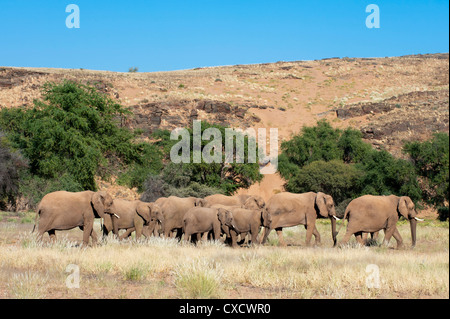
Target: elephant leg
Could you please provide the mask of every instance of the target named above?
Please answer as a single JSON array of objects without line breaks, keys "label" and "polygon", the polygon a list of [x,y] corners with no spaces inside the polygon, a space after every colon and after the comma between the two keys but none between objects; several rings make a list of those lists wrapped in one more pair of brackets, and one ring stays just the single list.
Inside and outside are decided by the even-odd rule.
[{"label": "elephant leg", "polygon": [[190,240],[191,235],[191,231],[189,229],[185,229],[184,232],[184,240],[185,242],[189,242]]},{"label": "elephant leg", "polygon": [[103,224],[102,228],[102,232],[103,238],[107,237],[109,233],[109,231],[105,224]]},{"label": "elephant leg", "polygon": [[176,233],[175,238],[177,238],[179,242],[180,241],[182,237],[183,233],[183,232],[182,228],[177,228],[175,233],[175,235]]},{"label": "elephant leg", "polygon": [[400,249],[403,245],[403,241],[401,236],[397,228],[395,228],[395,232],[394,230],[393,236],[396,240],[397,244],[397,249]]},{"label": "elephant leg", "polygon": [[259,243],[259,233],[260,229],[259,225],[251,225],[250,231],[248,235],[249,235],[249,240],[251,235],[251,245],[258,245]]},{"label": "elephant leg", "polygon": [[315,238],[315,245],[319,245],[321,243],[321,239],[320,234],[318,231],[316,226],[314,224],[313,234]]},{"label": "elephant leg", "polygon": [[354,231],[348,228],[347,229],[346,234],[345,234],[343,239],[341,243],[340,242],[340,246],[346,245],[350,239],[350,238],[354,233]]},{"label": "elephant leg", "polygon": [[42,241],[43,235],[45,232],[41,230],[38,230],[37,236],[37,240],[40,241]]},{"label": "elephant leg", "polygon": [[307,224],[306,226],[305,224],[306,232],[306,246],[310,246],[310,244],[313,232],[314,232],[315,224]]},{"label": "elephant leg", "polygon": [[260,244],[259,243],[258,238],[259,228],[260,227],[256,227],[251,230],[251,244],[252,246]]},{"label": "elephant leg", "polygon": [[215,241],[219,240],[221,233],[221,228],[220,224],[218,225],[214,225],[213,229],[213,233],[214,239]]},{"label": "elephant leg", "polygon": [[170,223],[166,223],[165,228],[163,230],[163,237],[167,238],[171,238],[172,236],[172,229],[173,229],[171,224]]},{"label": "elephant leg", "polygon": [[241,245],[245,244],[246,240],[247,232],[243,232],[245,233],[240,233],[239,236],[240,238],[238,244]]},{"label": "elephant leg", "polygon": [[393,235],[396,229],[395,227],[390,227],[385,230],[385,237],[383,241],[383,244],[386,246],[388,246],[391,238]]},{"label": "elephant leg", "polygon": [[273,228],[264,228],[263,231],[263,236],[261,240],[261,244],[265,244],[265,242],[266,242],[269,235]]},{"label": "elephant leg", "polygon": [[355,235],[357,242],[362,246],[364,246],[365,245],[363,240],[362,235],[363,234],[360,230],[360,232],[356,232]]},{"label": "elephant leg", "polygon": [[238,235],[234,230],[230,230],[231,240],[231,246],[234,248],[238,247],[237,241],[237,237]]},{"label": "elephant leg", "polygon": [[83,246],[88,246],[89,242],[89,238],[93,229],[93,220],[89,220],[87,221],[86,221],[83,227]]},{"label": "elephant leg", "polygon": [[372,232],[371,235],[372,240],[376,241],[377,240],[379,235],[379,231],[375,232]]},{"label": "elephant leg", "polygon": [[127,229],[126,232],[119,236],[119,240],[121,240],[131,236],[132,232],[135,231],[135,227],[134,227]]},{"label": "elephant leg", "polygon": [[284,240],[282,231],[282,227],[278,227],[280,228],[275,228],[276,231],[279,239],[279,245],[282,246],[287,246]]},{"label": "elephant leg", "polygon": [[136,239],[140,239],[140,238],[142,235],[143,229],[141,225],[136,225]]},{"label": "elephant leg", "polygon": [[190,240],[189,237],[187,237],[188,241],[193,244],[197,245],[198,243],[201,239],[201,235],[200,233],[196,233],[190,232]]},{"label": "elephant leg", "polygon": [[91,232],[91,236],[93,244],[94,245],[96,245],[98,240],[97,234],[96,233],[94,229],[93,228]]},{"label": "elephant leg", "polygon": [[362,233],[362,239],[366,246],[368,243],[368,234],[369,233],[366,232]]},{"label": "elephant leg", "polygon": [[396,225],[398,220],[398,216],[394,216],[389,218],[388,217],[386,229],[384,229],[385,233],[385,237],[383,241],[384,246],[388,246],[390,240],[397,228]]},{"label": "elephant leg", "polygon": [[149,238],[151,236],[151,232],[149,226],[143,226],[142,232],[142,236],[143,235],[147,238]]}]

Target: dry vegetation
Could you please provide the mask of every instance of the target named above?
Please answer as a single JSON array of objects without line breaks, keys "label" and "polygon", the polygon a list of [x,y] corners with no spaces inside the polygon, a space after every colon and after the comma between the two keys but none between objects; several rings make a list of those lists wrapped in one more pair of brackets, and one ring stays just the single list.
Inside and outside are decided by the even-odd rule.
[{"label": "dry vegetation", "polygon": [[[86,249],[80,249],[81,231],[58,232],[59,238],[56,243],[38,242],[30,232],[32,225],[11,220],[0,224],[0,298],[449,298],[449,224],[429,221],[418,226],[418,243],[415,249],[406,248],[402,250],[376,246],[360,247],[353,242],[348,247],[332,249],[329,221],[319,221],[318,226],[323,242],[320,247],[304,247],[305,231],[303,227],[286,228],[284,232],[288,247],[277,247],[276,232],[271,233],[268,246],[233,249],[218,242],[204,243],[197,247],[171,239],[153,238],[137,241],[117,241],[109,237],[106,242]],[[365,268],[371,264],[378,265],[380,273],[380,288],[367,288],[366,281],[369,275]],[[65,272],[69,264],[76,264],[80,270],[80,288],[66,288],[66,281],[71,272]],[[408,223],[400,223],[399,228],[407,246],[410,242]],[[337,238],[342,239],[344,227]],[[100,225],[96,224],[97,232]]]},{"label": "dry vegetation", "polygon": [[[417,226],[417,248],[398,250],[378,246],[361,247],[351,244],[346,248],[332,249],[330,225],[324,220],[317,224],[323,243],[317,248],[304,248],[305,232],[303,227],[286,228],[284,234],[288,247],[275,247],[277,240],[275,232],[270,235],[268,246],[232,249],[219,243],[207,243],[197,247],[157,237],[141,241],[117,241],[108,237],[108,242],[86,249],[80,249],[81,231],[58,232],[57,243],[39,242],[30,233],[35,215],[30,213],[8,214],[2,213],[0,225],[0,298],[449,298],[449,225],[432,220]],[[40,96],[39,87],[47,81],[74,79],[99,83],[99,88],[124,105],[130,106],[136,117],[151,121],[155,111],[148,108],[153,103],[165,103],[160,115],[161,126],[168,127],[180,119],[190,119],[184,108],[196,107],[195,99],[225,102],[233,106],[247,106],[236,123],[278,128],[280,141],[325,117],[336,127],[351,127],[374,130],[385,127],[402,127],[393,120],[421,123],[424,118],[437,120],[448,133],[448,115],[449,65],[448,54],[429,55],[371,59],[334,59],[204,68],[180,71],[147,73],[121,73],[100,71],[22,68],[0,68],[0,107],[27,107]],[[393,98],[400,106],[389,112],[371,113],[346,119],[338,118],[334,110],[362,103],[379,103]],[[372,143],[392,143],[394,154],[404,139],[428,139],[435,128],[432,122],[421,134],[415,129],[389,133],[389,138],[382,138]],[[250,194],[261,194],[266,199],[283,188],[283,180],[277,175],[267,175],[261,184],[250,187]],[[139,193],[98,180],[99,188],[109,190],[114,197],[137,198]],[[80,288],[66,288],[66,268],[70,263],[80,266]],[[380,271],[380,288],[366,288],[366,266],[376,264]],[[398,225],[406,246],[410,243],[409,225],[405,223]],[[416,100],[424,92],[436,92],[437,101],[430,101],[429,93],[424,100]],[[198,119],[209,119],[210,113],[198,110]],[[346,228],[342,228],[337,240],[341,240]]]}]

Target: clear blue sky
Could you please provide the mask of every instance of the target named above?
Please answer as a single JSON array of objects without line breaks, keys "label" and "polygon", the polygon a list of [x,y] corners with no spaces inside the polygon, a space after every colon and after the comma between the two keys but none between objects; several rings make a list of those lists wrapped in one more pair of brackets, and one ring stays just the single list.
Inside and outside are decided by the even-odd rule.
[{"label": "clear blue sky", "polygon": [[[123,1],[91,0],[43,1],[29,0],[0,0],[0,65],[7,66],[78,68],[126,72],[130,66],[136,66],[143,72],[183,69],[209,66],[320,59],[328,57],[377,57],[449,52],[449,1],[383,0],[349,0],[293,1],[279,0],[236,0],[170,1],[134,0]],[[364,8],[372,2],[380,7],[380,29],[367,29],[365,22],[367,15]],[[80,29],[67,29],[65,22],[67,15],[64,8],[71,3],[77,4],[80,9]]]}]

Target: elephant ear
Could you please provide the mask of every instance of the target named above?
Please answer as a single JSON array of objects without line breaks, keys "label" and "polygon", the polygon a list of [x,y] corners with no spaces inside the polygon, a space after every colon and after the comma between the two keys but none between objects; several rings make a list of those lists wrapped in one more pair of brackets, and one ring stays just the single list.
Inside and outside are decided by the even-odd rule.
[{"label": "elephant ear", "polygon": [[217,215],[220,222],[223,223],[225,222],[225,219],[227,210],[226,210],[222,208],[218,208],[217,211]]},{"label": "elephant ear", "polygon": [[263,225],[267,224],[268,220],[269,222],[270,217],[269,213],[267,209],[261,209],[261,224]]},{"label": "elephant ear", "polygon": [[259,208],[261,208],[261,209],[265,207],[265,203],[264,199],[260,196],[257,196],[255,199],[256,202]]},{"label": "elephant ear", "polygon": [[412,203],[412,201],[407,196],[403,196],[399,198],[398,207],[397,206],[398,211],[404,218],[409,219],[408,198]]},{"label": "elephant ear", "polygon": [[198,207],[207,207],[208,205],[207,201],[205,199],[197,198],[195,199],[195,203],[194,205]]},{"label": "elephant ear", "polygon": [[95,217],[104,218],[105,216],[104,207],[104,203],[106,195],[106,193],[100,191],[94,193],[91,199],[91,203],[95,211]]},{"label": "elephant ear", "polygon": [[152,203],[139,203],[136,208],[136,212],[140,217],[144,219],[145,223],[146,224],[148,224],[150,222],[151,218],[151,214],[153,207],[154,204]]},{"label": "elephant ear", "polygon": [[315,199],[315,204],[319,210],[319,212],[320,216],[325,217],[325,218],[329,216],[328,211],[326,204],[326,197],[324,193],[320,192],[318,192]]},{"label": "elephant ear", "polygon": [[261,209],[260,212],[260,219],[261,225],[264,225],[264,221],[266,220],[266,215],[268,214],[266,214],[264,209]]},{"label": "elephant ear", "polygon": [[243,205],[244,208],[249,209],[258,209],[260,208],[258,204],[258,202],[256,198],[252,196],[250,196],[250,197],[246,199]]},{"label": "elephant ear", "polygon": [[224,210],[225,212],[225,217],[224,221],[226,225],[230,225],[231,226],[233,218],[233,216],[232,212],[228,210]]}]

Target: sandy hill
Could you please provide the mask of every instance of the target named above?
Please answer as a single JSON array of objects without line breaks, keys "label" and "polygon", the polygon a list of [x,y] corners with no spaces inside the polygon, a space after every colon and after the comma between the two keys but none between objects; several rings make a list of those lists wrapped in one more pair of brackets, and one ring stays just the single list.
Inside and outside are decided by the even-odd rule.
[{"label": "sandy hill", "polygon": [[[280,140],[287,139],[306,125],[314,125],[318,119],[326,118],[335,127],[344,128],[350,126],[361,130],[366,140],[376,147],[386,149],[396,156],[402,156],[401,147],[405,141],[429,138],[434,131],[449,131],[449,53],[379,58],[335,58],[311,61],[301,61],[215,67],[166,72],[138,73],[124,73],[76,69],[20,68],[0,67],[0,107],[29,107],[33,100],[40,97],[40,86],[47,81],[59,81],[69,79],[92,83],[125,106],[129,106],[133,114],[125,124],[132,128],[142,128],[146,135],[158,128],[172,129],[178,126],[187,126],[194,119],[202,119],[244,129],[248,127],[278,128]],[[274,191],[282,189],[283,181],[278,175],[267,175],[262,182],[244,191],[262,193],[267,199]]]}]

